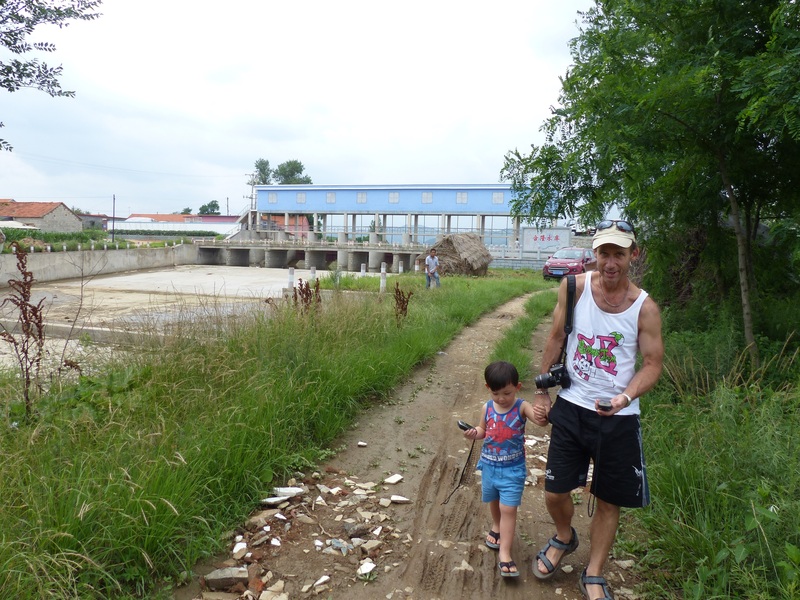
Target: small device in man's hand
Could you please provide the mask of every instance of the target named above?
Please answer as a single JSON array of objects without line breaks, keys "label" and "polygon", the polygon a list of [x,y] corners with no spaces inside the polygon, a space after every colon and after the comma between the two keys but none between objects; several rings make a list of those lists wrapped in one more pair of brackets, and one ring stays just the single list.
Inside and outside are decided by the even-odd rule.
[{"label": "small device in man's hand", "polygon": [[474,427],[463,421],[459,420],[458,423],[458,427],[464,431],[467,431],[471,429],[474,429]]},{"label": "small device in man's hand", "polygon": [[602,399],[598,401],[598,410],[605,412],[613,410],[613,406],[610,399]]}]

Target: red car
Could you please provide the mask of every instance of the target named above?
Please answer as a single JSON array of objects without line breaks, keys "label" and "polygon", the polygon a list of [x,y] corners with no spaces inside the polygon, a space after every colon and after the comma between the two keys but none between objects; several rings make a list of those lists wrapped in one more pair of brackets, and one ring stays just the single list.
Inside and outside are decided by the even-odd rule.
[{"label": "red car", "polygon": [[543,277],[559,279],[565,275],[570,274],[577,274],[596,269],[596,261],[593,251],[587,248],[575,247],[567,247],[557,250],[545,263],[543,269]]}]

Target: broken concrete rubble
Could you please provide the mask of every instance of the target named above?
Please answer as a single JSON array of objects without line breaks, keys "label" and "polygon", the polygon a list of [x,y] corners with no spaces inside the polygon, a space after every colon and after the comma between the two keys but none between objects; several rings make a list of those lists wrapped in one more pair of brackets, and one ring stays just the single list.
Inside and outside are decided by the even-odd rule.
[{"label": "broken concrete rubble", "polygon": [[[245,598],[259,600],[280,600],[293,596],[292,590],[285,587],[286,582],[297,586],[294,591],[317,595],[328,593],[337,582],[371,580],[378,576],[379,568],[386,572],[397,567],[383,561],[393,551],[388,542],[407,544],[398,528],[394,526],[391,512],[386,511],[393,505],[412,503],[412,499],[395,494],[388,498],[379,498],[378,489],[383,485],[399,485],[403,478],[400,474],[388,476],[379,484],[372,481],[361,481],[356,477],[315,477],[313,473],[305,481],[313,481],[312,485],[306,486],[289,479],[286,486],[272,488],[273,495],[261,500],[260,505],[269,507],[257,510],[231,538],[229,563],[239,563],[216,570],[200,581],[205,593],[233,594],[228,598]],[[266,568],[279,554],[284,544],[307,546],[303,551],[329,557],[330,562],[322,573],[284,574],[269,588],[265,588],[272,575]],[[341,529],[338,533],[322,527],[321,522],[341,522]],[[296,581],[297,576],[308,579]]]}]

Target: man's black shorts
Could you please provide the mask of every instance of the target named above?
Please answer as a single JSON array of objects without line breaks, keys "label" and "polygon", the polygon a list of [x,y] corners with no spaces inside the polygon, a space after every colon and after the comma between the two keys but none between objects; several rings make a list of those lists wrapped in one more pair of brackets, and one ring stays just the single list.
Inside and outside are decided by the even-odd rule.
[{"label": "man's black shorts", "polygon": [[565,493],[586,485],[589,461],[593,459],[594,465],[591,492],[599,499],[617,506],[633,508],[647,506],[650,501],[642,444],[640,420],[638,415],[603,417],[593,411],[576,405],[559,397],[552,407],[549,417],[552,427],[546,471],[545,490],[554,493]]}]

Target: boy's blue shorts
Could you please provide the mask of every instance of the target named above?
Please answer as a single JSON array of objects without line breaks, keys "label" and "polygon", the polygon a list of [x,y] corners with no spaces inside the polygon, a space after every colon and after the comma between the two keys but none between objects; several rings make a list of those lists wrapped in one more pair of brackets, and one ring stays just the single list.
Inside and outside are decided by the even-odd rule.
[{"label": "boy's blue shorts", "polygon": [[505,506],[514,507],[520,506],[527,472],[525,462],[510,466],[493,464],[481,460],[478,467],[482,472],[482,501],[487,503],[497,500]]}]

